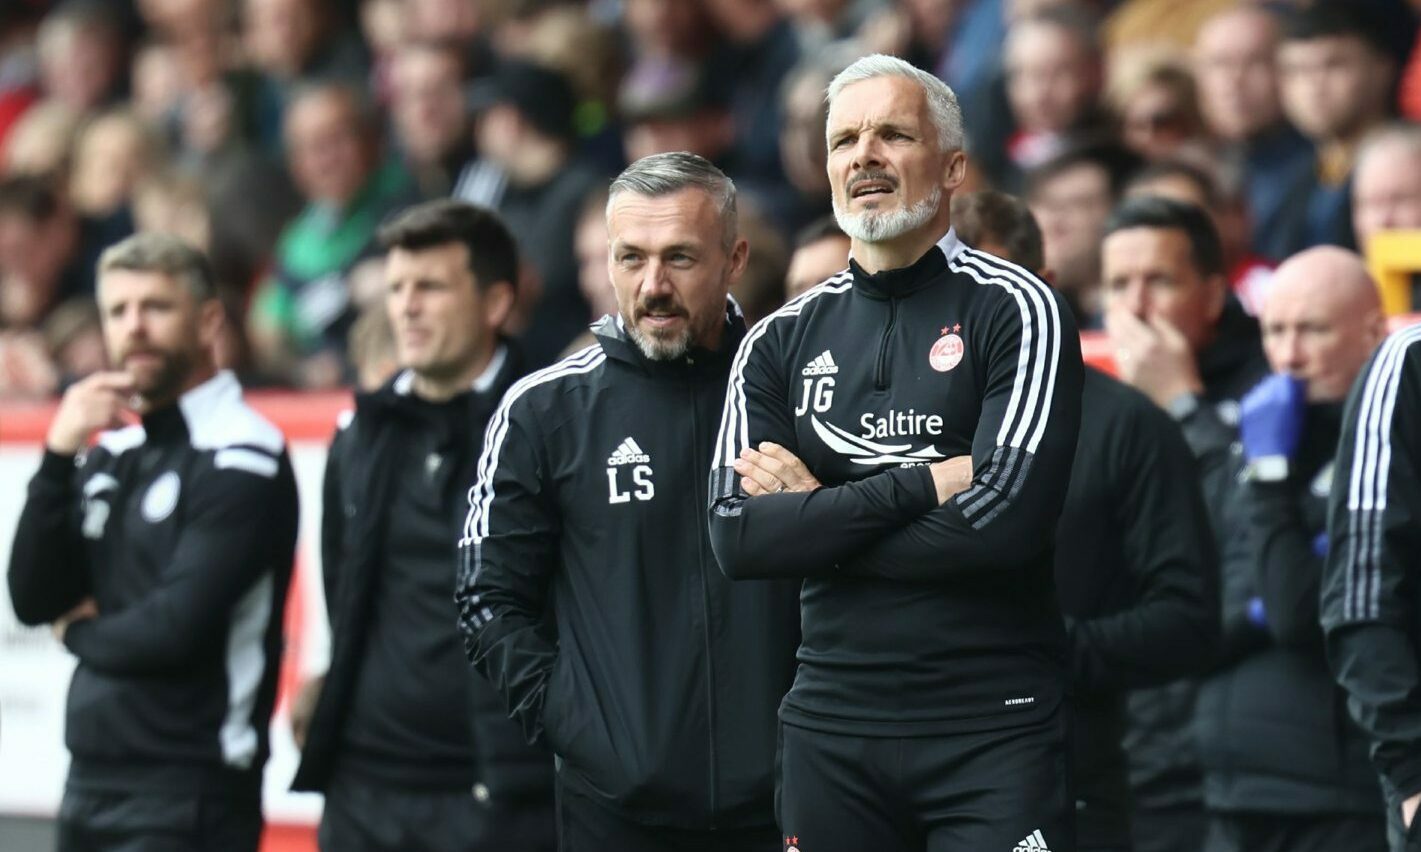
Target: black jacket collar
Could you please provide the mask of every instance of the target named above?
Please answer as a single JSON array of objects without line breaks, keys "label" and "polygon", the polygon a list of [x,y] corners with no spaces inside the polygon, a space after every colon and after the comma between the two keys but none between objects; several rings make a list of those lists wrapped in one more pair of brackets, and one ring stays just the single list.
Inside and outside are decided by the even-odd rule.
[{"label": "black jacket collar", "polygon": [[719,348],[713,351],[694,347],[685,355],[673,360],[655,360],[647,358],[629,337],[621,318],[607,315],[593,324],[592,331],[608,358],[625,364],[639,371],[655,377],[713,376],[725,374],[746,332],[744,318],[733,299],[728,299],[725,318],[726,326]]},{"label": "black jacket collar", "polygon": [[954,229],[950,229],[941,239],[910,266],[868,273],[850,257],[849,266],[852,273],[855,288],[863,294],[876,299],[901,298],[930,285],[947,272],[949,263],[964,247],[957,237]]},{"label": "black jacket collar", "polygon": [[375,421],[395,420],[421,424],[434,429],[449,440],[462,433],[462,423],[484,412],[493,410],[506,390],[520,374],[521,356],[515,345],[508,341],[500,341],[490,365],[468,390],[442,402],[432,402],[415,395],[412,390],[413,372],[408,370],[401,371],[375,391],[358,393],[355,399],[358,418]]}]

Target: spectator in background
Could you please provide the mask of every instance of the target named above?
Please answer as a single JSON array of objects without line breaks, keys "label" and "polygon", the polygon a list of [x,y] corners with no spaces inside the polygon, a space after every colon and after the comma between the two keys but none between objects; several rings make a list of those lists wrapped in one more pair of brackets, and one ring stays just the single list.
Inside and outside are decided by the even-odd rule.
[{"label": "spectator in background", "polygon": [[633,161],[652,154],[685,151],[727,167],[734,136],[734,127],[725,103],[709,83],[704,72],[694,63],[678,62],[634,67],[624,80],[619,93],[619,110],[624,124],[623,143],[627,157]]},{"label": "spectator in background", "polygon": [[785,301],[795,298],[836,274],[845,270],[847,266],[851,241],[831,214],[808,225],[798,233],[785,278]]},{"label": "spectator in background", "polygon": [[1320,579],[1327,550],[1327,508],[1346,394],[1386,329],[1377,290],[1358,256],[1332,246],[1308,250],[1280,265],[1260,314],[1265,352],[1273,373],[1243,399],[1240,426],[1244,475],[1231,494],[1223,576],[1224,639],[1219,670],[1201,683],[1198,708],[1199,745],[1210,824],[1206,849],[1210,852],[1252,852],[1269,849],[1328,852],[1370,852],[1384,848],[1385,826],[1380,790],[1368,762],[1366,737],[1345,716],[1343,697],[1328,671],[1319,616]]},{"label": "spectator in background", "polygon": [[1072,308],[1081,328],[1099,328],[1101,312],[1100,242],[1103,226],[1130,176],[1139,166],[1139,158],[1114,142],[1096,142],[1067,149],[1027,175],[1025,198],[1043,233],[1045,250],[1045,267],[1053,271],[1053,283]]},{"label": "spectator in background", "polygon": [[[1077,850],[1123,851],[1130,848],[1130,797],[1123,741],[1126,727],[1126,690],[1159,684],[1206,670],[1218,634],[1217,553],[1197,481],[1192,477],[1194,459],[1176,424],[1147,397],[1098,370],[1087,367],[1082,392],[1082,421],[1070,485],[1058,525],[1058,541],[1071,543],[1055,550],[1055,578],[1069,634],[1075,724],[1072,737],[1075,779]],[[953,197],[953,223],[964,242],[1045,275],[1042,235],[1025,204],[1002,193],[988,191]]]},{"label": "spectator in background", "polygon": [[521,356],[498,334],[515,301],[518,257],[514,239],[492,212],[442,198],[404,210],[380,228],[386,307],[401,372],[374,391],[357,395],[354,416],[342,422],[332,443],[325,474],[321,561],[332,630],[331,663],[310,719],[293,788],[326,794],[318,840],[326,852],[403,852],[407,849],[553,852],[552,756],[525,745],[492,686],[468,668],[457,628],[448,617],[450,574],[465,513],[462,496],[473,479],[483,431],[503,395],[522,373]]},{"label": "spectator in background", "polygon": [[1202,148],[1204,137],[1203,120],[1200,113],[1194,78],[1188,69],[1168,59],[1157,57],[1142,61],[1135,67],[1116,76],[1108,92],[1110,104],[1119,124],[1124,145],[1146,160],[1155,161],[1175,156],[1191,148]]},{"label": "spectator in background", "polygon": [[1352,221],[1359,248],[1367,251],[1371,239],[1377,232],[1390,229],[1421,229],[1421,128],[1413,124],[1393,124],[1371,133],[1358,149],[1352,187]]},{"label": "spectator in background", "polygon": [[69,173],[74,143],[79,131],[79,117],[68,108],[52,101],[41,101],[28,109],[15,123],[6,141],[0,166],[0,175],[38,175],[62,180]]},{"label": "spectator in background", "polygon": [[127,63],[126,38],[113,4],[99,0],[72,0],[56,5],[41,24],[37,38],[41,90],[46,98],[56,101],[81,116],[110,104],[124,93],[124,75]]},{"label": "spectator in background", "polygon": [[1396,70],[1385,35],[1370,20],[1365,9],[1333,1],[1298,10],[1289,21],[1278,55],[1284,109],[1289,119],[1317,146],[1317,157],[1313,172],[1297,177],[1286,202],[1295,212],[1292,251],[1324,243],[1349,247],[1355,244],[1350,213],[1352,171],[1358,147],[1367,134],[1387,120]]},{"label": "spectator in background", "polygon": [[623,19],[632,53],[638,61],[663,62],[667,60],[700,60],[709,48],[713,31],[707,11],[702,3],[687,3],[682,0],[626,0],[623,4]]},{"label": "spectator in background", "polygon": [[1280,23],[1276,14],[1258,5],[1243,4],[1212,16],[1200,27],[1193,49],[1193,68],[1199,87],[1200,105],[1206,124],[1218,143],[1220,156],[1226,166],[1241,175],[1243,199],[1251,222],[1253,252],[1275,263],[1290,254],[1292,211],[1287,204],[1288,189],[1313,167],[1312,145],[1284,119],[1275,59],[1280,38]]},{"label": "spectator in background", "polygon": [[133,232],[131,206],[134,190],[139,183],[165,166],[166,158],[161,140],[154,131],[133,113],[126,110],[115,110],[97,117],[84,127],[75,144],[69,196],[77,212],[91,222],[105,244],[117,242]]},{"label": "spectator in background", "polygon": [[[349,356],[355,376],[354,388],[357,393],[374,393],[399,371],[393,331],[384,305],[372,305],[362,310],[352,326],[348,346]],[[305,731],[297,726],[309,723],[309,713],[298,721],[293,710],[293,729],[299,731],[296,741],[299,748],[305,748]]]},{"label": "spectator in background", "polygon": [[1249,221],[1238,193],[1225,188],[1226,182],[1201,166],[1186,160],[1165,160],[1148,165],[1131,179],[1125,190],[1125,197],[1155,196],[1167,198],[1196,206],[1208,213],[1219,235],[1231,290],[1247,312],[1256,316],[1272,275],[1273,265],[1250,252]]},{"label": "spectator in background", "polygon": [[[605,316],[616,316],[617,310],[608,264],[609,253],[606,220],[607,195],[605,191],[595,191],[586,198],[574,234],[574,248],[578,264],[578,284],[579,290],[590,309],[588,317],[589,323],[593,323]],[[562,357],[567,357],[597,342],[593,333],[590,327],[571,341],[562,353]]]},{"label": "spectator in background", "polygon": [[[1233,484],[1230,448],[1237,437],[1239,399],[1267,372],[1257,324],[1228,293],[1222,249],[1213,225],[1204,210],[1169,199],[1146,197],[1125,201],[1107,220],[1102,248],[1107,332],[1121,379],[1144,393],[1179,424],[1193,454],[1215,537],[1222,541],[1223,512]],[[1201,771],[1192,728],[1197,682],[1185,681],[1170,686],[1134,692],[1129,699],[1130,724],[1126,741],[1133,801],[1132,832],[1137,852],[1196,849],[1205,829]]]},{"label": "spectator in background", "polygon": [[75,297],[56,307],[45,321],[42,331],[48,353],[52,353],[54,368],[57,372],[58,390],[62,391],[75,382],[107,367],[107,358],[99,313],[94,301],[87,297]]},{"label": "spectator in background", "polygon": [[567,77],[544,66],[517,60],[502,64],[494,76],[475,88],[470,105],[480,112],[475,128],[480,159],[469,164],[460,174],[454,190],[454,197],[495,210],[518,239],[525,270],[519,296],[519,340],[532,367],[546,366],[585,327],[589,310],[578,289],[578,269],[573,247],[573,231],[585,199],[602,181],[597,175],[574,158],[574,94]]},{"label": "spectator in background", "polygon": [[[170,236],[144,234],[110,247],[99,264],[98,300],[111,367],[69,388],[46,434],[44,455],[17,526],[8,572],[10,597],[21,624],[47,624],[78,661],[70,686],[65,737],[71,756],[59,821],[59,850],[163,849],[186,852],[257,852],[262,830],[261,789],[282,652],[283,621],[297,538],[297,488],[282,432],[246,405],[236,378],[215,366],[212,354],[224,316],[203,256]],[[143,422],[124,427],[130,413]]]},{"label": "spectator in background", "polygon": [[830,210],[826,201],[830,188],[827,176],[827,154],[824,131],[827,115],[824,93],[833,76],[847,64],[819,55],[810,55],[800,62],[787,76],[781,90],[781,122],[779,126],[779,149],[787,180],[795,193],[794,218],[796,222],[805,222],[829,214]]},{"label": "spectator in background", "polygon": [[391,68],[391,105],[395,146],[403,156],[406,169],[410,172],[421,195],[427,198],[448,196],[461,167],[472,157],[472,130],[466,112],[463,59],[457,48],[446,43],[412,43],[401,46],[393,56]]},{"label": "spectator in background", "polygon": [[1021,184],[1022,174],[1037,168],[1098,127],[1100,123],[1096,102],[1101,86],[1101,66],[1093,21],[1077,9],[1059,8],[1016,20],[1010,27],[1003,49],[1006,88],[1014,129],[999,153],[990,147],[980,150],[989,179],[1000,189],[1014,192]]},{"label": "spectator in background", "polygon": [[739,228],[751,251],[744,272],[729,292],[739,305],[748,327],[781,306],[784,301],[784,284],[789,262],[789,248],[787,243],[767,217],[760,212],[751,199],[745,199],[738,210]]},{"label": "spectator in background", "polygon": [[340,83],[316,84],[294,95],[286,119],[287,150],[291,172],[308,206],[283,229],[275,254],[273,271],[254,296],[247,324],[259,367],[300,387],[331,387],[344,380],[344,339],[353,315],[345,276],[352,266],[370,253],[372,238],[382,217],[411,196],[407,180],[395,164],[381,165],[378,126],[360,93]]},{"label": "spectator in background", "polygon": [[51,181],[33,175],[0,179],[0,328],[14,330],[38,328],[51,308],[70,297],[93,295],[93,267],[84,263],[82,237],[78,220],[68,203]]}]

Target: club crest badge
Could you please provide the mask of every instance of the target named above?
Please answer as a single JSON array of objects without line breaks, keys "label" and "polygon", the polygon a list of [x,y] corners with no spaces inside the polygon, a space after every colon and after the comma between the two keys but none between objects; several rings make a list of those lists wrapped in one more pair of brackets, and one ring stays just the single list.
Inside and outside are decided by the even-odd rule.
[{"label": "club crest badge", "polygon": [[168,471],[154,480],[145,493],[141,506],[142,517],[150,523],[157,523],[167,518],[173,511],[177,504],[181,488],[179,476],[175,471]]},{"label": "club crest badge", "polygon": [[955,324],[951,327],[942,327],[941,332],[942,336],[934,343],[929,354],[929,362],[931,367],[938,372],[947,372],[952,370],[962,361],[965,350],[964,342],[959,333],[961,329],[961,324]]}]

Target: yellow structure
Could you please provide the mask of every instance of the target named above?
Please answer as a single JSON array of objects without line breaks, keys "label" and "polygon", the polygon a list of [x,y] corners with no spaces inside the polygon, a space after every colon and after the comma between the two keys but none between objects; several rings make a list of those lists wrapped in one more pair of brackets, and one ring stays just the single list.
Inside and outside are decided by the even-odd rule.
[{"label": "yellow structure", "polygon": [[1378,286],[1386,315],[1392,317],[1414,311],[1421,311],[1421,305],[1413,305],[1413,278],[1421,275],[1421,230],[1395,230],[1376,233],[1367,247],[1366,258],[1368,267]]}]

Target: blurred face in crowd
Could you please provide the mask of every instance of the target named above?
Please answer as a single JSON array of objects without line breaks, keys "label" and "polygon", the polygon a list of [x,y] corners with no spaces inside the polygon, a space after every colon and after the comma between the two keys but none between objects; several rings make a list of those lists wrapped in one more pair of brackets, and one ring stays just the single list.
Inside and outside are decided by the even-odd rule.
[{"label": "blurred face in crowd", "polygon": [[1222,311],[1226,295],[1226,284],[1222,275],[1206,276],[1201,274],[1192,257],[1190,240],[1183,229],[1140,227],[1120,230],[1107,236],[1102,245],[1102,272],[1106,310],[1125,310],[1144,321],[1162,320],[1180,330],[1196,354],[1209,342]]},{"label": "blurred face in crowd", "polygon": [[828,172],[834,213],[840,227],[855,240],[870,243],[891,241],[936,222],[946,213],[948,200],[965,178],[965,157],[961,151],[942,149],[924,89],[915,80],[894,76],[884,76],[853,83],[842,89],[830,105],[827,123]]},{"label": "blurred face in crowd", "polygon": [[406,0],[405,5],[410,34],[417,39],[443,39],[466,43],[480,34],[483,24],[479,0]]},{"label": "blurred face in crowd", "polygon": [[617,299],[609,274],[608,258],[609,254],[606,217],[602,210],[590,209],[579,221],[574,236],[574,250],[577,257],[579,272],[579,290],[589,306],[593,318],[617,313]]},{"label": "blurred face in crowd", "polygon": [[703,107],[688,115],[679,117],[647,118],[630,124],[625,128],[623,142],[628,160],[634,161],[653,154],[678,151],[690,152],[712,161],[718,160],[731,144],[732,132],[728,116],[721,110],[709,107]]},{"label": "blurred face in crowd", "polygon": [[310,201],[342,206],[352,200],[367,180],[375,165],[374,143],[368,138],[352,95],[337,89],[322,89],[311,92],[291,103],[286,116],[285,136],[291,173],[302,193]]},{"label": "blurred face in crowd", "polygon": [[662,57],[685,56],[693,53],[700,41],[707,22],[701,4],[684,2],[684,0],[627,0],[624,4],[624,17],[636,52],[643,55]]},{"label": "blurred face in crowd", "polygon": [[1198,130],[1192,104],[1185,102],[1185,92],[1173,86],[1157,81],[1144,84],[1126,98],[1121,107],[1121,119],[1123,142],[1129,148],[1149,160],[1165,159],[1178,152],[1181,147],[1195,138]]},{"label": "blurred face in crowd", "polygon": [[1281,115],[1275,60],[1278,40],[1278,24],[1271,14],[1258,9],[1239,9],[1226,12],[1211,19],[1199,29],[1194,48],[1194,71],[1199,90],[1200,105],[1206,122],[1216,135],[1229,140],[1246,139],[1277,124]]},{"label": "blurred face in crowd", "polygon": [[244,20],[246,46],[261,69],[284,76],[294,76],[299,74],[315,51],[323,34],[325,12],[322,0],[246,0]]},{"label": "blurred face in crowd", "polygon": [[824,104],[823,94],[827,81],[814,74],[804,74],[793,81],[786,90],[782,105],[782,121],[779,138],[781,159],[787,177],[796,190],[806,197],[821,198],[830,189],[826,176],[827,155],[823,131],[827,115]]},{"label": "blurred face in crowd", "polygon": [[105,26],[83,25],[73,22],[60,21],[41,29],[38,45],[41,86],[47,95],[76,112],[83,113],[101,105],[117,85],[123,62],[123,49],[118,33]]},{"label": "blurred face in crowd", "polygon": [[1370,146],[1358,162],[1353,175],[1353,224],[1359,246],[1365,248],[1373,235],[1382,230],[1421,228],[1421,144],[1389,137]]},{"label": "blurred face in crowd", "polygon": [[144,128],[132,117],[116,114],[97,119],[82,133],[77,144],[71,188],[71,198],[82,212],[95,215],[108,215],[127,201],[134,187],[148,169],[149,141]]},{"label": "blurred face in crowd", "polygon": [[835,23],[846,4],[846,0],[776,0],[776,5],[785,16],[803,22],[814,22],[831,27]]},{"label": "blurred face in crowd", "polygon": [[426,47],[414,46],[399,53],[394,68],[394,119],[402,146],[411,158],[418,163],[438,163],[459,148],[467,133],[462,81],[462,67],[459,58],[450,51]]},{"label": "blurred face in crowd", "polygon": [[438,380],[459,378],[493,351],[497,330],[511,311],[514,296],[511,282],[490,282],[481,288],[469,264],[469,247],[457,241],[415,250],[394,247],[387,255],[385,267],[387,313],[393,330],[398,361],[401,367],[414,370],[418,375]]},{"label": "blurred face in crowd", "polygon": [[847,236],[830,235],[804,245],[793,252],[786,276],[786,300],[794,298],[847,267],[851,242]]},{"label": "blurred face in crowd", "polygon": [[738,238],[727,248],[720,210],[711,195],[694,187],[654,198],[625,191],[613,197],[608,209],[609,271],[621,317],[632,339],[647,357],[660,360],[678,359],[693,346],[711,349],[718,348],[725,324],[726,298],[731,287],[744,273],[748,255],[748,242]]},{"label": "blurred face in crowd", "polygon": [[24,327],[37,324],[55,297],[60,275],[76,248],[78,240],[77,225],[70,213],[62,212],[44,220],[37,220],[19,211],[0,211],[0,318],[4,324]]},{"label": "blurred face in crowd", "polygon": [[1278,51],[1284,108],[1289,118],[1303,133],[1316,140],[1347,139],[1384,117],[1390,89],[1391,63],[1360,38],[1347,35],[1300,41],[1284,42]]},{"label": "blurred face in crowd", "polygon": [[1309,402],[1339,402],[1345,399],[1355,378],[1386,331],[1378,293],[1359,256],[1336,247],[1323,247],[1296,254],[1276,270],[1260,315],[1265,351],[1273,371],[1287,373],[1306,382]]},{"label": "blurred face in crowd", "polygon": [[1014,26],[1010,31],[1004,48],[1008,98],[1018,129],[1029,132],[1065,132],[1080,120],[1093,102],[1098,86],[1096,61],[1077,33],[1056,24],[1029,20]]},{"label": "blurred face in crowd", "polygon": [[106,347],[112,369],[126,371],[133,381],[136,393],[147,401],[149,407],[159,406],[176,398],[191,381],[195,372],[211,366],[212,353],[224,320],[221,302],[215,299],[197,300],[189,286],[180,277],[160,272],[111,269],[100,274],[97,296]]},{"label": "blurred face in crowd", "polygon": [[1065,289],[1089,288],[1097,283],[1100,234],[1114,202],[1109,177],[1104,167],[1086,162],[1067,168],[1038,183],[1028,199],[1028,205],[1041,228],[1046,266],[1056,272],[1058,285]]}]

